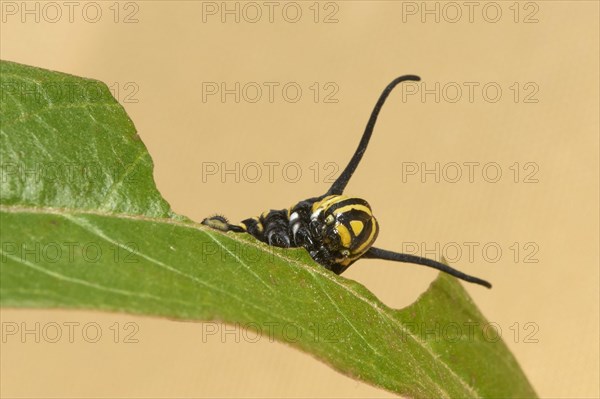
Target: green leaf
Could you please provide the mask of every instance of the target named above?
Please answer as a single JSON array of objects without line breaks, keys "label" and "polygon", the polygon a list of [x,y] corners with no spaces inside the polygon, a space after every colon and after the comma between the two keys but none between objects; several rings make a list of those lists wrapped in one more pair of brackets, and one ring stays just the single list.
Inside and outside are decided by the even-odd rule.
[{"label": "green leaf", "polygon": [[8,62],[1,62],[1,155],[2,171],[0,211],[1,233],[1,306],[28,308],[74,308],[123,312],[188,320],[219,320],[260,331],[314,355],[341,372],[380,387],[409,397],[532,397],[536,395],[511,353],[490,327],[457,280],[441,274],[425,294],[409,307],[399,311],[386,306],[362,285],[329,272],[313,262],[304,250],[274,250],[246,235],[222,234],[174,214],[156,189],[152,175],[152,161],[129,118],[103,83]]}]

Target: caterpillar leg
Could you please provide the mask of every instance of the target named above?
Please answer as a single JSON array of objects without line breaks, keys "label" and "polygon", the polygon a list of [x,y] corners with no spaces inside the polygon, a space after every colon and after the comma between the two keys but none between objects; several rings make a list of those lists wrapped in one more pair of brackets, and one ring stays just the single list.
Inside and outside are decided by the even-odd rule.
[{"label": "caterpillar leg", "polygon": [[[260,240],[270,245],[285,248],[293,246],[288,231],[289,219],[288,221],[287,210],[272,210],[262,214],[258,221],[263,229],[262,234],[262,238],[250,232],[250,225],[248,231],[248,232]],[[248,221],[246,220],[242,222],[244,224]]]},{"label": "caterpillar leg", "polygon": [[299,247],[304,247],[310,250],[314,245],[313,234],[315,233],[310,230],[310,223],[312,210],[312,206],[316,199],[308,199],[300,202],[290,210],[289,227],[294,243]]}]

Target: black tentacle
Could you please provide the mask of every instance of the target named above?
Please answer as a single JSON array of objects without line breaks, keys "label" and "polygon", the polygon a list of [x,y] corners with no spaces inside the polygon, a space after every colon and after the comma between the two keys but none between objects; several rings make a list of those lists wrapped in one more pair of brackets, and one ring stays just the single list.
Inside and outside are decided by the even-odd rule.
[{"label": "black tentacle", "polygon": [[420,81],[420,77],[413,75],[404,75],[393,80],[382,92],[372,112],[356,151],[348,164],[342,173],[330,188],[326,195],[341,195],[361,160],[367,147],[380,111],[391,91],[400,83],[406,81]]},{"label": "black tentacle", "polygon": [[398,253],[377,248],[371,247],[362,257],[395,261],[422,265],[434,268],[468,282],[478,284],[490,288],[492,287],[491,283],[485,280],[472,276],[468,275],[439,262],[430,259],[408,254]]}]

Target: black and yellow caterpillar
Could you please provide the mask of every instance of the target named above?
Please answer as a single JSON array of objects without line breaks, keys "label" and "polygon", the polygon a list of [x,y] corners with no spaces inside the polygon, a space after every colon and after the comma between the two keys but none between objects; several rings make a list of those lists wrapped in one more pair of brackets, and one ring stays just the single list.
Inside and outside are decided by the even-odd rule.
[{"label": "black and yellow caterpillar", "polygon": [[379,231],[378,224],[367,201],[356,197],[343,196],[343,191],[360,162],[369,142],[379,113],[388,96],[395,86],[404,81],[419,81],[420,77],[413,75],[404,75],[393,80],[382,92],[372,112],[358,147],[350,161],[339,177],[325,194],[304,200],[287,209],[266,211],[259,216],[244,220],[238,224],[230,224],[224,216],[217,215],[204,219],[202,223],[218,230],[252,234],[257,239],[270,245],[280,247],[304,247],[315,261],[337,274],[341,274],[353,263],[361,257],[382,259],[424,265],[440,270],[463,280],[491,288],[491,283],[463,273],[446,265],[430,259],[407,254],[398,253],[373,247]]}]

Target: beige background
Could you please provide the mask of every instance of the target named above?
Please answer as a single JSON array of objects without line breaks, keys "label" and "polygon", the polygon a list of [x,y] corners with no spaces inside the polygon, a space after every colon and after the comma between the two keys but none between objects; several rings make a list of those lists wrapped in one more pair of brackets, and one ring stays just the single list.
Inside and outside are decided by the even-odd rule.
[{"label": "beige background", "polygon": [[[3,2],[1,58],[97,79],[109,83],[135,123],[154,160],[157,186],[176,211],[197,220],[219,210],[235,221],[324,192],[327,161],[344,167],[355,147],[378,94],[393,77],[407,73],[421,74],[429,89],[446,85],[438,103],[432,95],[403,97],[400,90],[392,95],[382,114],[369,150],[347,192],[367,196],[382,226],[378,246],[398,250],[412,242],[430,248],[456,242],[465,252],[453,265],[494,282],[492,291],[469,285],[467,289],[488,319],[496,324],[541,397],[599,397],[598,140],[598,3],[555,1],[476,3],[471,22],[465,5],[457,22],[456,7],[428,1],[427,7],[441,10],[439,23],[429,14],[421,21],[422,2],[364,1],[320,3],[317,24],[313,2],[297,2],[303,17],[295,24],[282,18],[283,3],[278,3],[271,23],[262,2],[263,19],[253,23],[255,9],[240,2],[240,23],[203,13],[203,8],[222,5],[196,1],[138,1],[129,3],[97,2],[103,14],[97,23],[87,22],[82,14],[84,3],[79,3],[70,22],[67,8],[62,6],[62,18],[39,2],[40,21],[22,14],[21,3]],[[92,312],[2,310],[2,321],[46,328],[58,322],[64,335],[58,343],[35,342],[35,336],[6,336],[2,345],[2,397],[166,397],[170,396],[269,397],[387,397],[393,395],[341,375],[302,352],[266,338],[254,343],[239,330],[206,338],[200,324]],[[362,260],[344,275],[369,287],[384,303],[397,308],[411,303],[435,277],[434,271],[413,266]],[[259,182],[201,175],[206,162],[247,165],[251,163],[280,162],[271,183],[265,166]],[[450,183],[452,169],[439,183],[414,176],[401,177],[407,161],[428,167],[480,162],[471,184],[464,168],[462,181]],[[203,102],[202,82],[257,83],[265,88],[262,99],[255,103],[229,95],[223,103],[216,95]],[[279,88],[270,102],[263,82],[298,83],[303,95],[297,103],[285,101]],[[497,162],[503,173],[497,184],[485,181],[480,165]],[[93,345],[80,331],[91,322],[102,330],[102,338]],[[497,103],[483,97],[481,89],[487,82],[503,90]],[[293,174],[282,176],[282,165],[296,161],[303,177],[293,184]],[[481,253],[485,244],[501,247],[502,255],[493,263],[494,252]],[[66,338],[68,322],[78,323],[72,344]],[[467,257],[465,242],[478,243],[472,259]],[[332,87],[337,87],[336,103],[324,102]],[[471,102],[465,81],[478,84]],[[517,161],[521,172],[516,184],[511,166]],[[462,96],[453,104],[456,84],[463,88]],[[321,89],[316,102],[311,86],[316,81]],[[136,343],[123,342],[134,327]],[[333,12],[337,23],[323,23],[324,17]],[[503,12],[499,21],[492,23],[497,6]],[[522,182],[535,169],[535,183]],[[15,15],[6,11],[7,4],[19,7]],[[86,19],[94,19],[94,9],[87,7]],[[314,162],[322,172],[314,182]],[[294,17],[294,8],[287,8],[287,19]],[[402,13],[415,8],[418,15]]]}]

